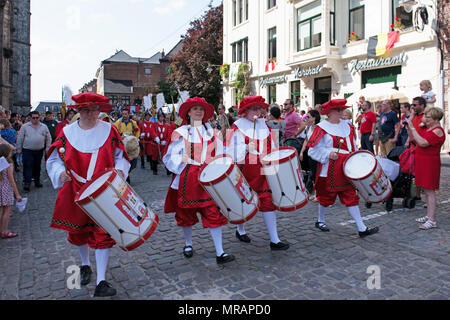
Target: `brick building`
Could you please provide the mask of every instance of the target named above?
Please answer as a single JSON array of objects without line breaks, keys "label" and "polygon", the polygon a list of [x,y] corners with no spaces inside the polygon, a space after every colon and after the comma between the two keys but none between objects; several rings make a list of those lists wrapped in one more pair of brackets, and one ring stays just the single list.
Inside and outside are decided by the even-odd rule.
[{"label": "brick building", "polygon": [[121,105],[125,106],[134,105],[143,105],[143,97],[151,93],[154,94],[159,90],[158,83],[162,80],[166,78],[171,57],[181,48],[181,40],[166,56],[163,52],[159,52],[149,58],[140,58],[132,57],[122,50],[118,51],[112,56],[102,62],[96,76],[97,80],[97,93],[104,95],[110,98],[110,102],[114,105]]},{"label": "brick building", "polygon": [[0,62],[0,103],[6,109],[21,113],[25,113],[29,111],[31,104],[31,85],[30,62],[30,0],[0,0],[0,51],[1,55]]},{"label": "brick building", "polygon": [[79,93],[81,93],[92,92],[97,93],[97,79],[94,78],[94,79],[85,84],[79,91]]}]

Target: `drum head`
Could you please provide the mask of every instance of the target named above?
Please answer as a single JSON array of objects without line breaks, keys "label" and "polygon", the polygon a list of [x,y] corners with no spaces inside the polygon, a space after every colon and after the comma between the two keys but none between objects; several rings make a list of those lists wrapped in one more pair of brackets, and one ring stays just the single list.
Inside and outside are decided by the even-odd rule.
[{"label": "drum head", "polygon": [[360,179],[369,175],[373,172],[377,164],[376,159],[373,155],[367,152],[357,152],[349,157],[346,161],[344,168],[344,172],[346,176],[350,179],[354,179],[355,180]]},{"label": "drum head", "polygon": [[200,182],[203,183],[208,183],[212,181],[216,180],[225,174],[230,168],[233,164],[234,163],[232,158],[230,157],[221,157],[214,160],[206,166],[203,170],[200,175]]},{"label": "drum head", "polygon": [[280,148],[267,155],[263,157],[262,162],[265,164],[269,164],[273,162],[285,162],[281,160],[285,160],[293,158],[296,154],[296,150],[293,148]]},{"label": "drum head", "polygon": [[78,201],[81,201],[87,198],[100,188],[109,178],[112,175],[113,171],[110,171],[104,174],[94,181],[92,181],[90,185],[88,185],[79,198]]}]

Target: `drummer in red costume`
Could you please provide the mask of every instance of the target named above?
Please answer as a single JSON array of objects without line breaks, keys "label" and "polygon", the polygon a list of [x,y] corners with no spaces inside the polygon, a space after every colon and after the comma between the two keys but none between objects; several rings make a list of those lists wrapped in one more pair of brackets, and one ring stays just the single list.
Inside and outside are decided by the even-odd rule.
[{"label": "drummer in red costume", "polygon": [[[152,148],[151,153],[151,168],[154,175],[157,175],[157,169],[159,161],[158,160],[163,157],[167,149],[171,131],[169,125],[165,123],[165,114],[159,109],[158,116],[158,120],[151,129],[151,136],[153,140],[151,144]],[[168,176],[170,174],[169,170],[166,171]]]},{"label": "drummer in red costume", "polygon": [[201,185],[199,181],[199,173],[214,156],[222,153],[223,142],[216,139],[214,131],[207,121],[211,118],[214,112],[214,107],[201,98],[196,97],[189,99],[180,106],[179,114],[185,124],[174,131],[168,150],[163,159],[167,169],[175,174],[165,200],[165,213],[175,213],[175,218],[178,226],[182,227],[186,244],[183,250],[184,257],[189,258],[193,256],[192,235],[192,227],[199,222],[197,213],[200,213],[204,229],[209,227],[216,251],[216,260],[219,265],[235,260],[234,256],[224,252],[222,244],[222,226],[228,223],[227,219],[220,212],[215,202]]},{"label": "drummer in red costume", "polygon": [[[239,107],[238,114],[240,117],[233,125],[230,131],[227,135],[225,152],[233,157],[235,161],[253,190],[257,192],[259,199],[258,209],[262,212],[265,223],[270,236],[270,246],[271,250],[288,250],[289,244],[281,242],[278,236],[275,208],[272,202],[271,192],[266,178],[262,173],[262,169],[261,158],[270,153],[272,149],[278,147],[278,137],[274,137],[270,129],[261,117],[263,109],[268,109],[269,105],[265,103],[265,99],[259,96],[247,97],[242,100]],[[237,226],[236,236],[239,240],[247,243],[251,241],[245,231],[243,224]]]},{"label": "drummer in red costume", "polygon": [[61,134],[48,150],[46,168],[54,188],[59,190],[51,227],[68,231],[68,241],[78,247],[82,262],[81,267],[81,285],[89,284],[91,272],[89,254],[89,247],[95,250],[97,275],[97,285],[93,296],[111,296],[116,294],[116,290],[105,280],[105,276],[110,250],[115,244],[114,240],[106,233],[75,204],[74,200],[78,191],[95,176],[109,168],[115,168],[125,179],[130,167],[129,161],[118,130],[111,124],[98,119],[100,112],[109,112],[112,108],[108,98],[94,93],[84,93],[71,97],[78,104],[71,107],[80,111],[80,120],[64,127]]},{"label": "drummer in red costume", "polygon": [[152,152],[152,148],[151,147],[150,142],[152,138],[152,128],[154,124],[154,123],[150,121],[150,117],[151,117],[150,113],[146,112],[143,119],[139,124],[139,128],[141,133],[140,140],[140,145],[141,167],[145,169],[145,158],[151,163],[152,159],[151,156]]},{"label": "drummer in red costume", "polygon": [[342,112],[349,106],[346,106],[347,100],[343,99],[336,99],[328,102],[322,105],[322,115],[328,115],[327,119],[319,123],[313,133],[308,143],[309,150],[308,155],[319,163],[315,186],[317,199],[319,204],[318,220],[315,225],[320,230],[326,232],[330,230],[325,223],[325,218],[326,208],[334,204],[338,195],[342,204],[347,206],[349,212],[355,221],[361,238],[378,232],[378,227],[372,228],[366,227],[362,220],[359,207],[359,198],[354,187],[344,176],[343,165],[350,153],[357,151],[356,142],[356,135],[355,128],[346,121],[341,120]]}]

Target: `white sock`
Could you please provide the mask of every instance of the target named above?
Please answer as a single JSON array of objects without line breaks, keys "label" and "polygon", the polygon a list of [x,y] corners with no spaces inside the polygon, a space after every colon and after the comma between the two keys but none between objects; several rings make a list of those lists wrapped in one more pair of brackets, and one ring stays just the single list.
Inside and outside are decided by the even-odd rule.
[{"label": "white sock", "polygon": [[216,254],[218,257],[222,255],[224,252],[222,244],[222,227],[217,227],[215,228],[209,228],[211,235],[212,236],[216,251]]},{"label": "white sock", "polygon": [[84,266],[90,266],[89,255],[89,248],[87,244],[83,245],[78,247],[81,258],[81,265]]},{"label": "white sock", "polygon": [[323,206],[319,204],[318,215],[318,222],[323,223],[325,223],[325,219],[326,207]]},{"label": "white sock", "polygon": [[237,230],[240,236],[241,235],[247,234],[246,233],[245,229],[244,224],[238,224],[237,226]]},{"label": "white sock", "polygon": [[352,207],[348,207],[348,211],[355,221],[359,232],[367,231],[366,230],[367,228],[363,221],[361,217],[359,206],[354,206]]},{"label": "white sock", "polygon": [[[192,246],[192,227],[183,227],[183,231],[185,239],[186,245],[187,246]],[[189,251],[190,249],[190,248],[186,250]]]},{"label": "white sock", "polygon": [[109,253],[110,249],[99,249],[95,250],[96,261],[97,273],[97,286],[101,281],[106,280],[105,276],[109,257]]},{"label": "white sock", "polygon": [[277,229],[276,213],[274,212],[263,212],[263,216],[267,229],[268,230],[271,242],[276,244],[280,242],[280,239],[278,238]]}]

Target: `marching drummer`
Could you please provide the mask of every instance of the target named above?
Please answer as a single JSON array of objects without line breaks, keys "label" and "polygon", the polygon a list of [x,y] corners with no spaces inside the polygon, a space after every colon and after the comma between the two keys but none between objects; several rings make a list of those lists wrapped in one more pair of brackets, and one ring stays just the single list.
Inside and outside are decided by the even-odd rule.
[{"label": "marching drummer", "polygon": [[[233,157],[252,189],[256,191],[260,201],[257,209],[263,213],[263,218],[270,236],[270,246],[271,250],[288,250],[289,244],[281,242],[278,236],[276,214],[275,212],[276,208],[272,202],[271,192],[265,176],[262,171],[261,158],[271,152],[271,149],[278,146],[278,137],[274,137],[261,116],[263,109],[268,109],[269,105],[265,103],[265,99],[259,96],[244,98],[241,102],[238,111],[240,118],[234,123],[227,136],[225,152]],[[250,242],[251,240],[245,232],[244,224],[237,225],[236,236],[242,242]]]},{"label": "marching drummer", "polygon": [[216,251],[216,260],[219,265],[233,261],[235,257],[224,252],[222,244],[222,226],[228,223],[227,219],[222,215],[214,201],[207,192],[200,184],[199,175],[204,166],[214,157],[217,148],[218,154],[222,153],[219,148],[223,147],[223,141],[217,141],[212,128],[207,122],[212,116],[214,112],[214,107],[201,98],[196,97],[189,99],[180,106],[179,113],[185,124],[174,131],[168,150],[163,159],[167,169],[175,174],[165,200],[164,213],[175,213],[175,218],[178,226],[182,227],[185,239],[185,246],[182,252],[187,259],[193,257],[192,228],[199,221],[196,213],[200,213],[203,227],[209,228]]},{"label": "marching drummer", "polygon": [[372,228],[367,228],[361,217],[359,206],[359,198],[354,187],[347,179],[344,174],[343,164],[351,152],[357,151],[356,142],[356,135],[355,128],[346,121],[341,120],[342,113],[349,106],[346,106],[347,100],[343,99],[336,99],[323,104],[321,114],[329,116],[326,120],[319,123],[313,133],[308,143],[309,150],[308,155],[315,160],[318,161],[318,165],[315,186],[317,199],[319,203],[318,216],[318,220],[314,226],[320,230],[326,232],[330,231],[325,222],[325,218],[326,208],[334,204],[338,195],[342,204],[347,206],[349,212],[355,221],[361,238],[378,232],[378,227]]},{"label": "marching drummer", "polygon": [[46,164],[48,174],[55,189],[59,189],[52,221],[50,227],[64,230],[68,232],[68,241],[78,247],[81,258],[81,284],[86,285],[90,282],[91,272],[89,257],[89,248],[95,250],[97,278],[97,285],[93,296],[100,297],[112,296],[117,293],[105,279],[106,272],[110,249],[115,245],[115,241],[106,233],[75,204],[74,200],[78,191],[97,174],[105,172],[105,168],[115,168],[125,180],[129,170],[130,164],[119,133],[115,126],[99,119],[99,112],[109,112],[112,108],[108,98],[94,93],[84,93],[71,97],[78,104],[70,107],[79,110],[80,120],[64,127],[59,137],[50,147]]}]

